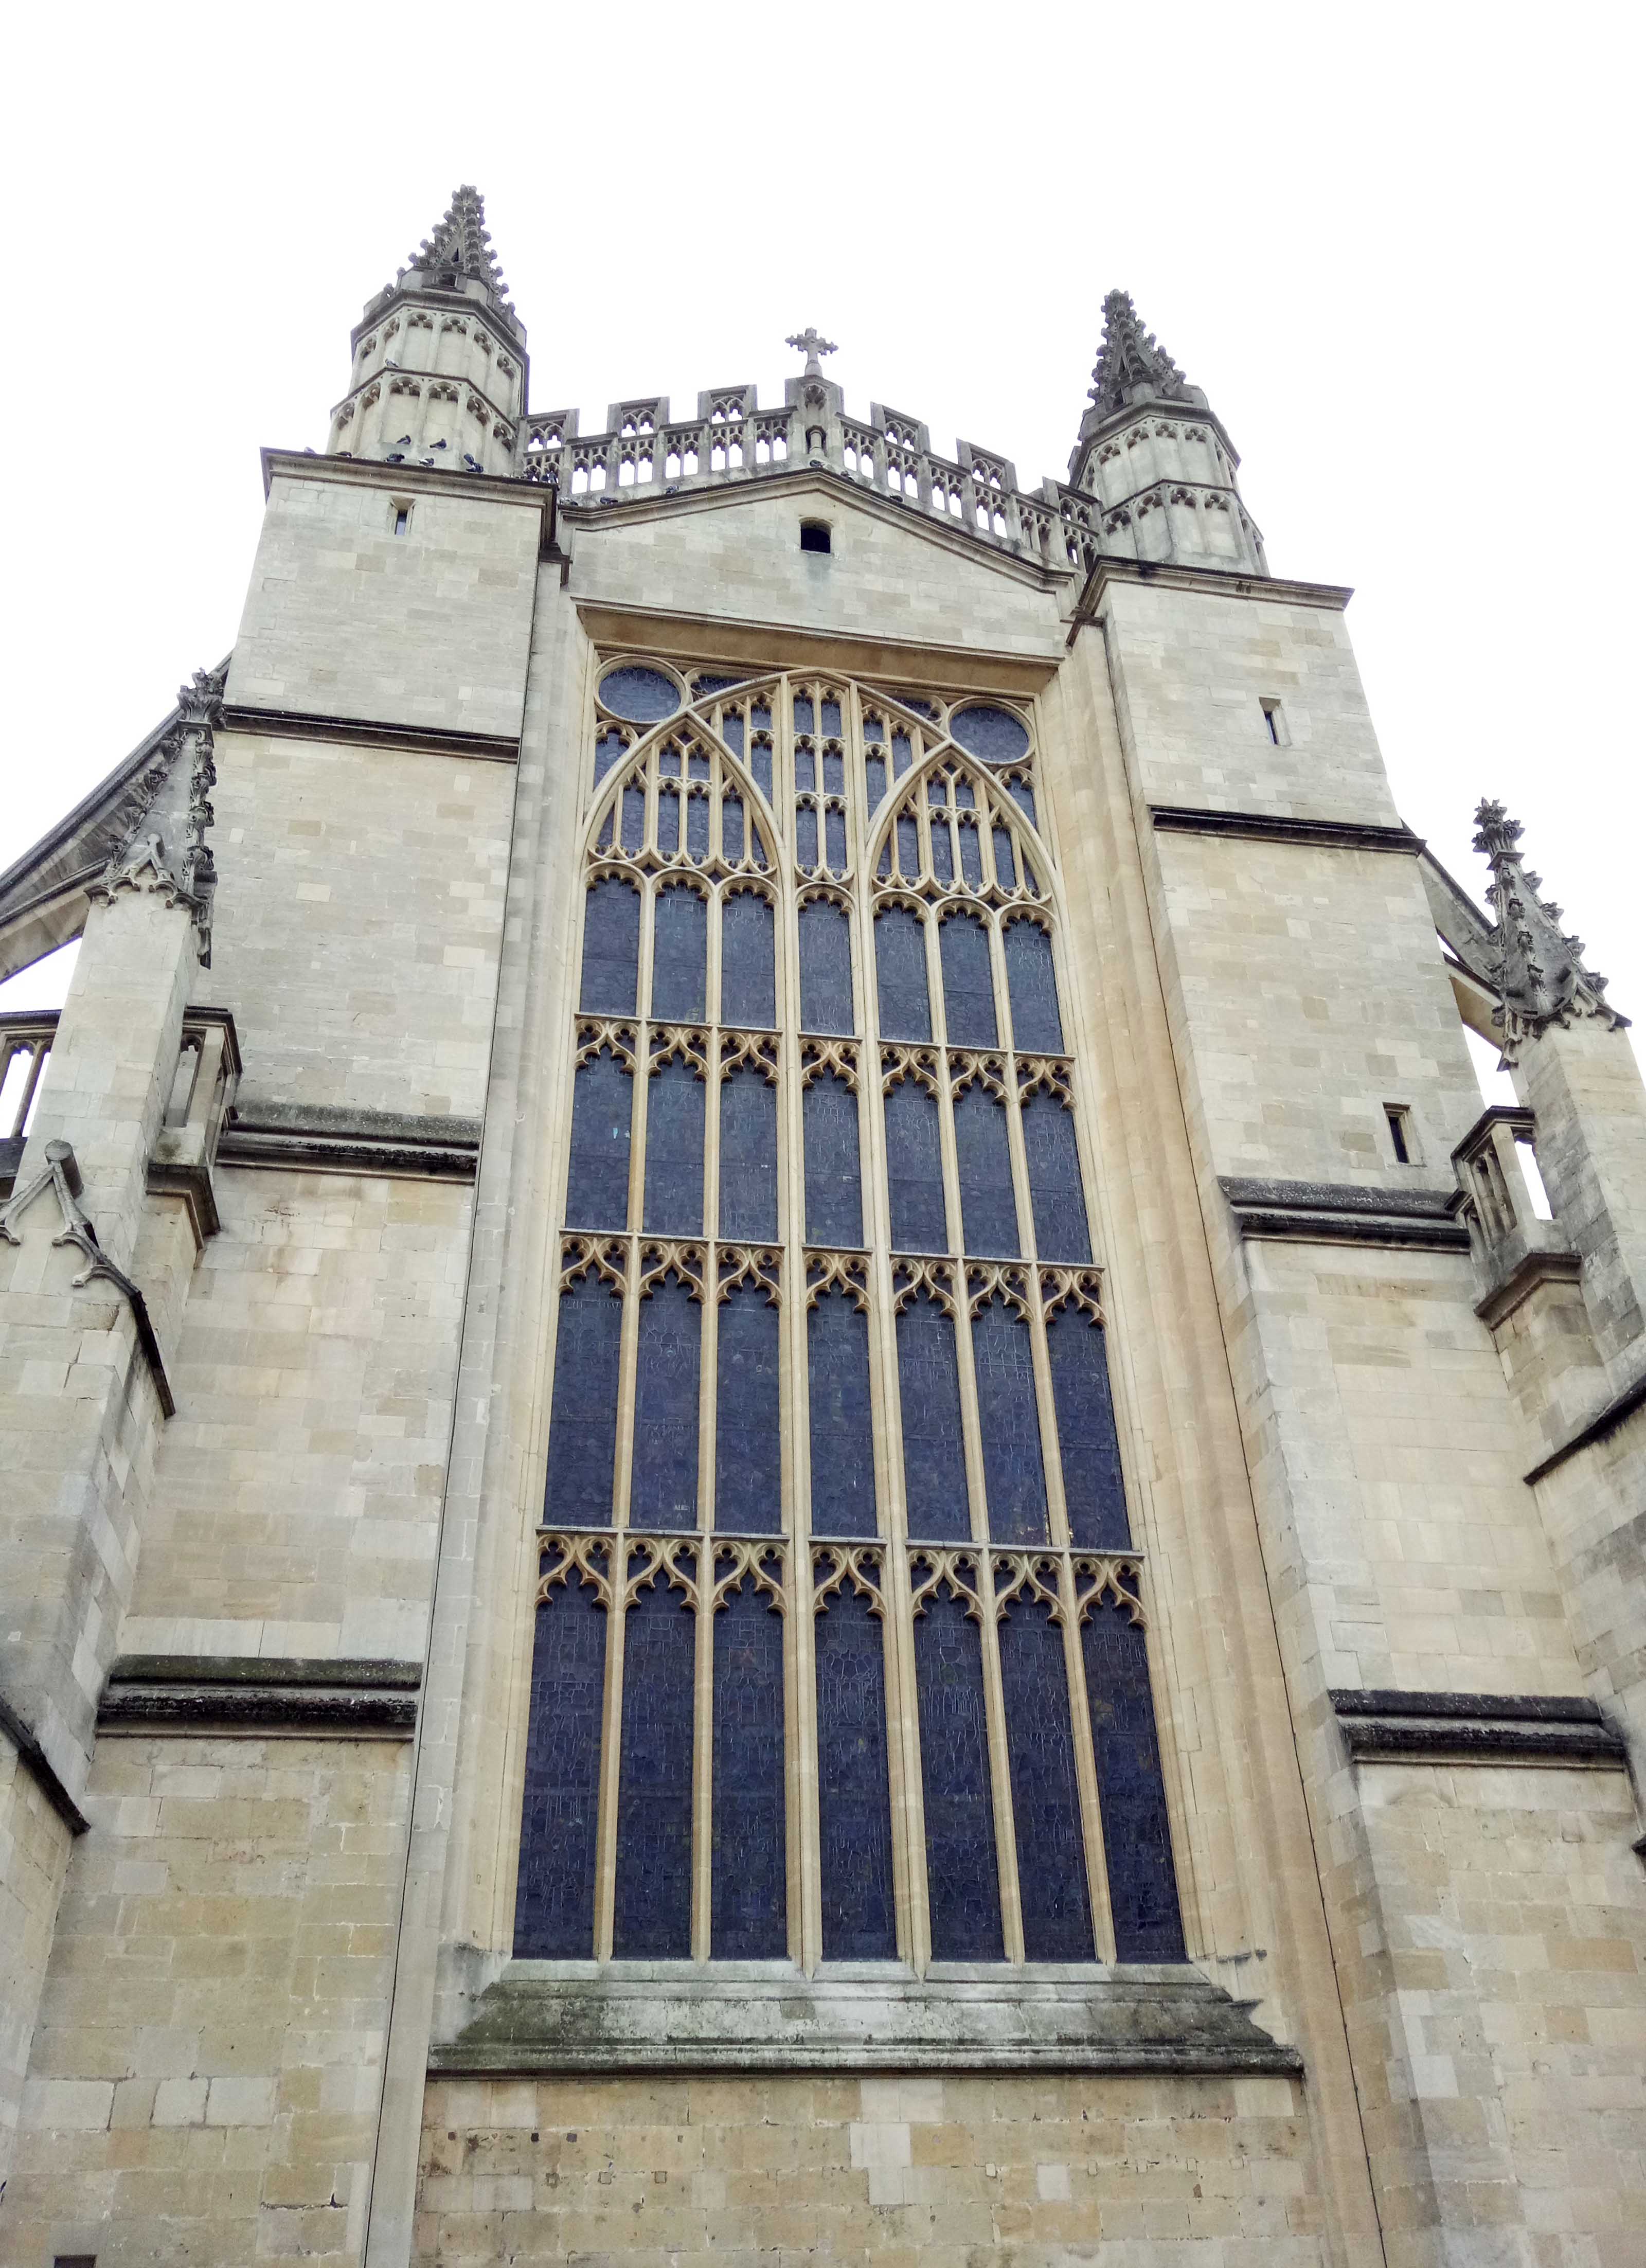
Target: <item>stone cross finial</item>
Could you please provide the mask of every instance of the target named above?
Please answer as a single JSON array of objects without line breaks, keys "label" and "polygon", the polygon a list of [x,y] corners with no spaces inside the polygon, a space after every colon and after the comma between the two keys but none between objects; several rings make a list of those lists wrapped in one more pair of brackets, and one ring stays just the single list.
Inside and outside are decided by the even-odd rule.
[{"label": "stone cross finial", "polygon": [[1496,920],[1492,969],[1500,1002],[1493,1019],[1503,1025],[1507,1044],[1584,1015],[1599,1017],[1615,1029],[1628,1021],[1605,1003],[1606,978],[1584,966],[1583,939],[1560,929],[1560,906],[1540,897],[1541,878],[1525,870],[1518,846],[1523,829],[1499,802],[1483,799],[1475,814],[1474,849],[1489,859],[1493,876],[1489,894]]},{"label": "stone cross finial", "polygon": [[805,354],[806,360],[804,376],[821,376],[819,357],[837,351],[835,343],[824,339],[813,326],[809,326],[803,333],[789,335],[784,343]]}]

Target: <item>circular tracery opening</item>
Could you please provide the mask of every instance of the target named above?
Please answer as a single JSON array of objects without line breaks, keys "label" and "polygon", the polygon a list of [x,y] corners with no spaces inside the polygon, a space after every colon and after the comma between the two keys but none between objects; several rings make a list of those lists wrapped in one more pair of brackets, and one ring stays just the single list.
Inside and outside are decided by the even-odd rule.
[{"label": "circular tracery opening", "polygon": [[675,713],[681,704],[680,692],[673,681],[658,670],[640,666],[625,665],[608,671],[599,683],[599,699],[607,711],[627,721],[638,724],[654,724]]},{"label": "circular tracery opening", "polygon": [[981,761],[993,764],[1006,764],[1021,759],[1029,748],[1029,734],[1020,719],[1010,711],[992,704],[978,703],[956,711],[951,720],[952,737],[966,751]]}]

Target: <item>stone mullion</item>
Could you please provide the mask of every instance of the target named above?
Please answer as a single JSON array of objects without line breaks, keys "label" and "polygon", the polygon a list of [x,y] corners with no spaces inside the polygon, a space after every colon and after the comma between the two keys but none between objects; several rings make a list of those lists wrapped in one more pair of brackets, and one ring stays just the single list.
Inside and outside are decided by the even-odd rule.
[{"label": "stone mullion", "polygon": [[609,1609],[603,1699],[601,1760],[597,1817],[597,1854],[593,1953],[598,1961],[612,1958],[614,1923],[617,1828],[628,1546],[621,1532],[612,1540],[608,1580],[612,1602]]},{"label": "stone mullion", "polygon": [[1001,1675],[991,1551],[985,1548],[978,1554],[978,1590],[981,1610],[981,1653],[1004,1957],[1008,1962],[1021,1962],[1025,1957],[1021,1904],[1003,1696]]},{"label": "stone mullion", "polygon": [[[711,1948],[713,1756],[713,1666],[715,1564],[713,1541],[700,1536],[696,1544],[698,1602],[695,1622],[691,1947],[694,1960],[708,1961]],[[706,1304],[713,1306],[712,1295],[705,1292]]]},{"label": "stone mullion", "polygon": [[703,1211],[704,1235],[703,1291],[703,1321],[700,1349],[697,1521],[701,1531],[709,1531],[714,1527],[717,1415],[719,1163],[721,1083],[719,1033],[712,1027],[706,1035]]},{"label": "stone mullion", "polygon": [[1028,1316],[1040,1441],[1047,1501],[1049,1541],[1058,1549],[1067,1549],[1070,1542],[1045,1319],[1040,1299],[1040,1270],[1037,1265],[1028,1270],[1034,1289]]},{"label": "stone mullion", "polygon": [[[908,1529],[891,1248],[888,1163],[885,1133],[877,984],[871,980],[874,962],[873,887],[859,846],[855,896],[863,945],[860,1019],[860,1153],[863,1162],[863,1233],[871,1252],[869,1333],[879,1528],[885,1542],[881,1587],[885,1605],[885,1660],[894,1896],[900,1954],[922,1974],[930,1960],[930,1928],[926,1894],[917,1693],[915,1689],[906,1543]],[[853,688],[852,737],[848,748],[849,812],[863,805],[860,721]]]},{"label": "stone mullion", "polygon": [[1062,1606],[1062,1633],[1082,1830],[1097,1959],[1110,1963],[1115,1959],[1113,1928],[1109,1894],[1106,1850],[1096,1770],[1095,1745],[1082,1658],[1072,1556],[1061,1555],[1057,1572],[1060,1599]]},{"label": "stone mullion", "polygon": [[798,1910],[791,1909],[790,1943],[805,1973],[813,1974],[821,1958],[820,1845],[810,1538],[810,1471],[804,1157],[801,1122],[797,891],[793,855],[792,695],[787,675],[778,678],[769,696],[772,715],[773,808],[786,815],[775,853],[777,1018],[782,1037],[779,1063],[780,1231],[783,1232],[785,1281],[783,1307],[784,1449],[792,1515],[795,1612],[792,1616],[795,1707],[786,1736],[795,1792],[791,1819],[792,1882],[798,1879]]}]

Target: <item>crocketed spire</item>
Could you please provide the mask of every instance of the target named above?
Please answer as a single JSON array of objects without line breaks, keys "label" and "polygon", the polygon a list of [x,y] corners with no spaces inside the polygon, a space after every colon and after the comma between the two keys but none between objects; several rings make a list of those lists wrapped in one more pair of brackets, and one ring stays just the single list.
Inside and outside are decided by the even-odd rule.
[{"label": "crocketed spire", "polygon": [[1189,387],[1174,361],[1143,328],[1129,294],[1117,289],[1107,293],[1104,304],[1105,328],[1089,394],[1100,417],[1113,414],[1135,402],[1151,398],[1203,402],[1199,389]]},{"label": "crocketed spire", "polygon": [[507,287],[490,247],[490,236],[485,226],[484,203],[481,193],[472,185],[460,185],[454,193],[447,210],[430,238],[409,257],[407,266],[419,270],[459,274],[475,277],[485,283],[501,299],[507,297]]},{"label": "crocketed spire", "polygon": [[1553,1024],[1566,1024],[1581,1016],[1597,1016],[1616,1029],[1629,1020],[1603,1001],[1607,979],[1584,967],[1583,940],[1561,930],[1561,907],[1539,896],[1541,877],[1525,869],[1517,845],[1523,830],[1498,801],[1482,800],[1476,810],[1473,848],[1489,859],[1493,876],[1488,893],[1497,923],[1490,971],[1500,1001],[1494,1018],[1503,1025],[1506,1042],[1539,1034]]}]

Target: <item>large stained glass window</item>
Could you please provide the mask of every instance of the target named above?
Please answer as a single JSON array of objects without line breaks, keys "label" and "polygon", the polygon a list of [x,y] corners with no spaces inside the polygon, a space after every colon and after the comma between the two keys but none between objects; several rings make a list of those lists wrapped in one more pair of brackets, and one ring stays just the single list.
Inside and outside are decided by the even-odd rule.
[{"label": "large stained glass window", "polygon": [[[1032,714],[797,674],[744,677],[614,656],[589,754],[581,953],[568,1036],[574,1069],[540,1558],[515,1947],[533,1958],[1040,1962],[1182,1959],[1184,1944],[1149,1654],[1146,1570],[1127,1512],[1056,915]],[[636,670],[678,696],[640,716],[624,693]]]}]

